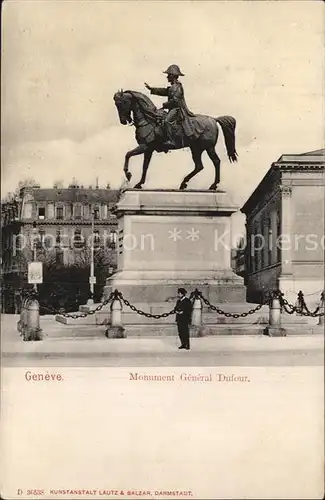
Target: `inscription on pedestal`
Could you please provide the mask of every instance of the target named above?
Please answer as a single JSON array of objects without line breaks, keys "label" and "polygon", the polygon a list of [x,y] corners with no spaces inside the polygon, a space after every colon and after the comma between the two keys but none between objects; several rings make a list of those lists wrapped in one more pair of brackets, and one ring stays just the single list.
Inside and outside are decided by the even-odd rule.
[{"label": "inscription on pedestal", "polygon": [[116,208],[119,225],[119,249],[117,273],[107,280],[107,286],[111,288],[126,289],[128,293],[136,297],[138,292],[139,298],[156,302],[167,300],[174,292],[175,286],[185,285],[190,288],[200,286],[208,287],[211,293],[222,295],[223,301],[227,293],[236,300],[246,297],[242,278],[234,274],[231,268],[231,229],[230,216],[237,210],[225,192],[210,192],[140,191],[126,190]]}]

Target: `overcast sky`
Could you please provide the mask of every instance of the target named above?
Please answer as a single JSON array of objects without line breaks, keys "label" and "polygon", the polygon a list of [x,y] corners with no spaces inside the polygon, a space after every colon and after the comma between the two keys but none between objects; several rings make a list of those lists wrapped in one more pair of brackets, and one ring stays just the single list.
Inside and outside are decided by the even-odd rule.
[{"label": "overcast sky", "polygon": [[[324,8],[322,2],[299,1],[255,2],[173,2],[21,1],[9,1],[3,5],[2,62],[2,193],[15,189],[19,180],[32,176],[45,188],[59,179],[67,183],[75,176],[83,185],[94,184],[98,175],[100,186],[110,182],[113,187],[119,187],[123,180],[123,159],[126,151],[135,147],[134,128],[120,125],[112,96],[120,88],[146,92],[143,82],[160,87],[167,83],[162,72],[169,64],[177,63],[186,76],[182,78],[189,108],[194,112],[215,116],[232,115],[237,119],[237,147],[239,162],[233,165],[228,162],[222,137],[218,140],[217,151],[221,159],[221,186],[229,191],[235,203],[242,205],[275,160],[283,153],[301,153],[323,147],[324,132],[323,119],[324,58],[322,51],[324,40]],[[188,149],[177,152],[157,154],[152,158],[146,188],[178,188],[182,179],[193,167],[190,153]],[[191,188],[207,188],[214,179],[214,169],[208,157],[204,155],[205,169],[189,184]],[[138,157],[131,160],[130,166],[135,184],[139,179],[142,160]],[[153,97],[155,104],[160,107],[164,99]]]}]

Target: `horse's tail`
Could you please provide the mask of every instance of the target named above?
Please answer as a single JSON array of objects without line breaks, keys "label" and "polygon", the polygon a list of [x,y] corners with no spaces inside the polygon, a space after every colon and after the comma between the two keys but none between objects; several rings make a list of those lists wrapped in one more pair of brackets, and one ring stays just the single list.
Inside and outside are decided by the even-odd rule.
[{"label": "horse's tail", "polygon": [[236,162],[238,157],[235,147],[235,137],[236,119],[231,116],[222,116],[215,119],[220,125],[222,129],[224,136],[227,152],[230,162]]}]

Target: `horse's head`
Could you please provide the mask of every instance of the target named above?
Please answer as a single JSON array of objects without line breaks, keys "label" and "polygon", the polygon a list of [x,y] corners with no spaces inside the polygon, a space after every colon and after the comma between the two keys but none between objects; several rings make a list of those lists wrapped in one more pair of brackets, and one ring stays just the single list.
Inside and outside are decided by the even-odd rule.
[{"label": "horse's head", "polygon": [[119,117],[121,124],[125,125],[133,123],[132,122],[131,111],[132,99],[132,95],[128,92],[123,92],[123,90],[121,90],[116,93],[115,92],[114,98],[113,98],[118,111]]}]

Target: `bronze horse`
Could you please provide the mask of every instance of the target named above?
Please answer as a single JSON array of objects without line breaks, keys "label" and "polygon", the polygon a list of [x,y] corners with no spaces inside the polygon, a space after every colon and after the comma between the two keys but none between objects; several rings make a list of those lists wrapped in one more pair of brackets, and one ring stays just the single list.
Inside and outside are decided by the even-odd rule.
[{"label": "bronze horse", "polygon": [[[121,90],[114,95],[115,104],[117,108],[121,125],[134,125],[136,129],[135,135],[139,146],[125,154],[124,171],[126,177],[129,182],[132,176],[129,170],[129,159],[134,156],[144,154],[142,174],[140,181],[133,187],[141,189],[146,180],[146,175],[152,155],[154,151],[164,151],[159,125],[163,121],[164,111],[158,110],[149,97],[139,92]],[[228,156],[231,162],[237,161],[237,155],[235,147],[235,134],[236,120],[230,116],[224,116],[216,118],[197,114],[192,120],[197,122],[198,127],[202,132],[199,137],[189,140],[182,134],[175,135],[175,149],[180,149],[186,147],[190,148],[195,167],[183,180],[179,189],[186,189],[188,181],[204,168],[201,159],[202,154],[205,150],[215,166],[215,179],[209,189],[215,191],[220,180],[220,160],[215,150],[218,137],[218,122],[223,132]]]}]

